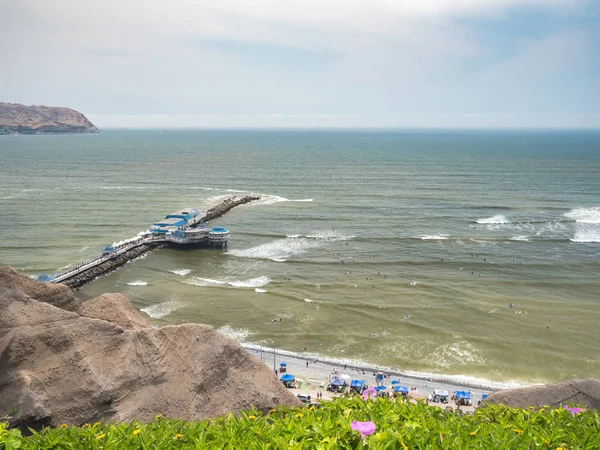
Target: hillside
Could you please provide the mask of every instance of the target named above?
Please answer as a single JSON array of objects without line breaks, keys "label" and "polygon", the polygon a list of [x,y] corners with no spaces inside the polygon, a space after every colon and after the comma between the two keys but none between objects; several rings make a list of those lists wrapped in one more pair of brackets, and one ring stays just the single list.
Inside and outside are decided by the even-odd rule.
[{"label": "hillside", "polygon": [[99,132],[98,128],[93,124],[81,113],[72,109],[61,107],[37,106],[27,106],[19,104],[7,103],[0,103],[0,134],[42,134],[65,133],[92,133]]}]

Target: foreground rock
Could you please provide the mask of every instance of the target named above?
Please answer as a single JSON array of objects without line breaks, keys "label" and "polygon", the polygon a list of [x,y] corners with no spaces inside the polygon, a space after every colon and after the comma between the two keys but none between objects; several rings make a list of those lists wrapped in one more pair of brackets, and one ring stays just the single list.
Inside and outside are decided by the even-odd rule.
[{"label": "foreground rock", "polygon": [[[80,305],[79,313],[62,309],[28,295],[23,291],[0,285],[0,412],[0,416],[15,408],[11,425],[24,430],[28,427],[57,426],[63,423],[78,425],[103,419],[109,421],[152,421],[157,413],[170,418],[203,419],[254,407],[265,412],[280,405],[299,405],[299,400],[286,390],[271,370],[250,355],[236,342],[205,325],[191,324],[154,329],[127,304],[121,295],[105,295]],[[30,279],[24,290],[34,294],[39,283]],[[118,317],[117,310],[125,311],[124,318]]]},{"label": "foreground rock", "polygon": [[74,295],[72,291],[66,286],[62,284],[40,283],[33,280],[25,274],[17,271],[8,266],[0,266],[0,286],[13,290],[20,291],[34,299],[43,302],[49,303],[59,308],[70,311],[74,311],[80,307],[81,303]]},{"label": "foreground rock", "polygon": [[587,380],[573,380],[547,385],[500,391],[489,395],[485,402],[498,404],[502,404],[513,407],[526,408],[530,406],[540,408],[547,405],[553,407],[559,407],[568,403],[578,404],[590,409],[594,409],[600,411],[600,381],[589,379]]},{"label": "foreground rock", "polygon": [[23,134],[43,134],[66,133],[93,133],[99,131],[84,115],[79,112],[72,109],[61,107],[35,106],[26,106],[21,104],[7,103],[0,103],[0,134],[10,134],[14,133]]}]

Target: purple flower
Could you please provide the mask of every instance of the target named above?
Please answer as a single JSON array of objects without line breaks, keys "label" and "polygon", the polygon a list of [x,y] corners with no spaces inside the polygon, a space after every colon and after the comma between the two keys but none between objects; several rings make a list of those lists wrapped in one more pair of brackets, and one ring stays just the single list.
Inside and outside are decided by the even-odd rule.
[{"label": "purple flower", "polygon": [[366,400],[370,398],[372,399],[376,398],[376,394],[377,394],[376,390],[373,388],[372,387],[365,389],[365,391],[363,393],[363,399]]},{"label": "purple flower", "polygon": [[563,408],[569,411],[574,416],[584,410],[582,409],[584,408],[580,408],[574,407],[576,408],[571,408],[566,405],[564,405]]},{"label": "purple flower", "polygon": [[367,422],[362,422],[352,421],[351,424],[351,428],[356,431],[360,433],[362,438],[365,439],[367,435],[370,435],[374,433],[376,428],[375,423],[371,421]]}]

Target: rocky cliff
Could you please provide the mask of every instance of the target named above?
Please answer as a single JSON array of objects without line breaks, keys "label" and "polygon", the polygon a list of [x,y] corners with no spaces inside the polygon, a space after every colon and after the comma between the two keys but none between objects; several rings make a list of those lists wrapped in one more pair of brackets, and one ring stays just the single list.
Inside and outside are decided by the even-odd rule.
[{"label": "rocky cliff", "polygon": [[109,294],[81,303],[70,296],[67,287],[38,282],[8,267],[0,267],[0,416],[10,411],[15,411],[10,424],[23,430],[64,424],[81,425],[103,419],[107,421],[152,421],[155,415],[191,420],[209,418],[254,407],[265,412],[280,405],[299,405],[300,401],[285,389],[272,370],[250,355],[236,342],[205,325],[191,324],[153,328],[121,294]]},{"label": "rocky cliff", "polygon": [[27,106],[19,104],[5,103],[0,103],[0,134],[10,134],[14,133],[23,134],[42,134],[65,133],[90,133],[99,132],[98,128],[89,121],[84,115],[77,111],[68,108],[60,107],[36,106]]}]

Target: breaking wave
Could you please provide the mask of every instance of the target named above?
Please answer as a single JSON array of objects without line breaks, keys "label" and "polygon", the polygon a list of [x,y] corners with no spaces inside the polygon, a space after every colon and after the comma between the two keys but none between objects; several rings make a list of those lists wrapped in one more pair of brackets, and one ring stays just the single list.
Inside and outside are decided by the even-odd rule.
[{"label": "breaking wave", "polygon": [[132,286],[144,286],[148,285],[148,282],[140,280],[135,281],[129,282],[128,281],[127,285]]},{"label": "breaking wave", "polygon": [[502,215],[496,215],[488,218],[478,219],[477,218],[476,223],[481,224],[503,224],[510,223],[506,217]]},{"label": "breaking wave", "polygon": [[146,307],[140,310],[145,313],[149,316],[156,319],[164,317],[168,315],[172,312],[186,305],[182,303],[177,301],[169,301],[160,303]]},{"label": "breaking wave", "polygon": [[169,272],[176,274],[176,275],[185,276],[191,273],[193,271],[190,269],[179,269],[177,270],[170,270]]},{"label": "breaking wave", "polygon": [[218,280],[206,278],[194,277],[183,282],[190,285],[205,287],[210,287],[227,286],[239,288],[258,288],[266,285],[272,280],[265,276],[258,277],[246,280]]},{"label": "breaking wave", "polygon": [[425,240],[446,240],[448,239],[447,235],[423,235],[425,236],[421,236],[420,239]]},{"label": "breaking wave", "polygon": [[252,333],[250,330],[238,328],[234,328],[229,325],[225,325],[216,330],[221,333],[233,339],[238,342],[243,343]]},{"label": "breaking wave", "polygon": [[569,212],[564,214],[564,216],[575,221],[574,226],[574,233],[571,242],[582,243],[600,243],[600,207],[592,207],[590,208],[578,208],[574,209]]}]

